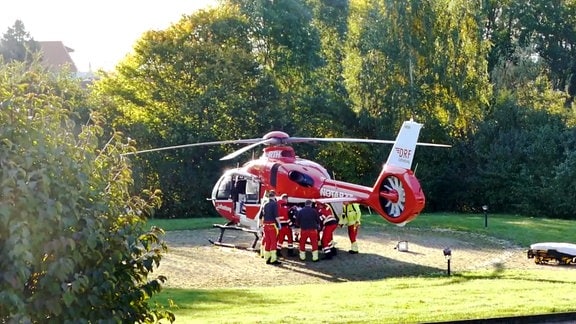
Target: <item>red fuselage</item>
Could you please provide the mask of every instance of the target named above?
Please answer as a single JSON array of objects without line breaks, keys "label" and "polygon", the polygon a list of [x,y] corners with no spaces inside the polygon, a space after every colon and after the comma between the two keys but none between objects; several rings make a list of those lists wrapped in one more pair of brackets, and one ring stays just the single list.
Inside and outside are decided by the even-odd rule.
[{"label": "red fuselage", "polygon": [[229,170],[222,176],[214,188],[212,196],[212,200],[217,212],[232,223],[255,228],[257,224],[257,217],[262,199],[267,191],[273,190],[279,195],[285,193],[289,196],[289,203],[300,203],[307,199],[329,200],[335,212],[339,213],[342,209],[342,202],[356,202],[368,206],[390,222],[401,225],[413,219],[424,207],[425,198],[419,183],[411,171],[401,168],[384,167],[374,186],[370,187],[332,180],[325,168],[313,161],[297,158],[291,146],[270,146],[265,148],[261,158],[247,162],[240,168]]}]

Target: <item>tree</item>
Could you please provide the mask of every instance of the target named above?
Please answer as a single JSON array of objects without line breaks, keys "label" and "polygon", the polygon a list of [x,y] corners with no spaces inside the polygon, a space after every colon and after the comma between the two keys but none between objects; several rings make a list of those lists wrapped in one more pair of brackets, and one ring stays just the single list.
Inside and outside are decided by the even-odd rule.
[{"label": "tree", "polygon": [[576,3],[572,1],[547,1],[537,0],[531,2],[531,6],[522,6],[517,3],[512,4],[514,11],[517,15],[519,28],[519,47],[531,47],[538,56],[545,61],[550,69],[549,77],[555,89],[565,91],[569,96],[565,106],[570,106],[576,93],[576,32],[574,28],[576,24]]},{"label": "tree", "polygon": [[[149,31],[138,42],[131,57],[119,65],[116,73],[108,75],[95,86],[97,95],[107,98],[111,106],[104,112],[114,123],[113,127],[122,131],[137,140],[140,149],[208,141],[253,137],[274,126],[276,119],[287,118],[266,107],[273,106],[277,92],[275,82],[262,73],[254,57],[246,20],[232,7],[223,7],[207,11],[201,11],[185,17],[165,31]],[[133,158],[139,178],[139,186],[143,188],[158,187],[171,194],[166,195],[159,217],[173,217],[205,216],[215,213],[206,199],[225,165],[217,160],[225,154],[220,146],[168,151]]]},{"label": "tree", "polygon": [[496,210],[534,216],[556,214],[552,196],[544,194],[550,192],[555,176],[555,167],[563,161],[564,149],[562,144],[564,140],[565,128],[561,115],[551,113],[545,110],[533,109],[524,105],[510,92],[500,92],[498,100],[494,106],[494,113],[483,123],[475,137],[474,145],[478,158],[478,177],[477,181],[478,197],[477,206],[488,204]]},{"label": "tree", "polygon": [[22,62],[31,62],[34,57],[34,53],[38,52],[39,48],[39,44],[35,41],[25,29],[24,23],[20,20],[16,20],[13,26],[8,28],[7,32],[5,33],[0,41],[0,52],[5,62],[19,61]]},{"label": "tree", "polygon": [[159,318],[174,320],[173,315],[161,310],[151,310],[148,299],[160,290],[164,277],[148,278],[158,265],[166,246],[160,237],[162,231],[156,228],[144,230],[145,220],[160,203],[159,191],[146,191],[143,196],[133,196],[128,192],[132,182],[130,164],[120,153],[124,153],[131,148],[117,132],[103,142],[103,120],[95,113],[78,128],[70,117],[76,113],[77,105],[87,104],[81,97],[69,98],[67,94],[79,94],[81,89],[79,81],[53,75],[33,64],[28,68],[24,63],[14,62],[0,67],[0,122],[3,126],[0,130],[0,180],[2,184],[0,195],[0,321],[9,323],[70,322],[151,322]]},{"label": "tree", "polygon": [[546,63],[549,71],[547,76],[552,83],[554,89],[566,92],[568,96],[565,103],[566,108],[570,106],[576,93],[576,62],[575,58],[576,42],[576,33],[574,29],[576,22],[576,3],[572,1],[556,1],[538,0],[532,1],[528,4],[515,1],[490,0],[485,2],[483,13],[486,21],[484,33],[486,38],[494,44],[490,54],[490,70],[502,61],[516,63],[513,56],[517,48],[525,49],[533,60],[541,60]]}]

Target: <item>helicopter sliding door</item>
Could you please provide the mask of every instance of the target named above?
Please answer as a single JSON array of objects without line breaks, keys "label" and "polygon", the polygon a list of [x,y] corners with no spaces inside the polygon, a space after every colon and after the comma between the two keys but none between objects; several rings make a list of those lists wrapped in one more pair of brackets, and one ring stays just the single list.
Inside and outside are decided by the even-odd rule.
[{"label": "helicopter sliding door", "polygon": [[260,188],[260,182],[252,179],[251,179],[247,181],[246,186],[246,203],[251,204],[259,204],[259,200],[260,194],[259,196]]},{"label": "helicopter sliding door", "polygon": [[215,207],[219,214],[236,224],[237,223],[254,228],[258,227],[257,218],[260,208],[260,190],[261,184],[259,179],[248,174],[233,172],[228,172],[221,177],[213,189],[212,194],[212,200]]},{"label": "helicopter sliding door", "polygon": [[260,182],[252,178],[245,178],[241,176],[237,176],[233,188],[233,200],[235,204],[236,208],[236,214],[247,214],[246,208],[248,205],[252,207],[257,204],[259,209],[259,200]]},{"label": "helicopter sliding door", "polygon": [[237,200],[234,201],[235,207],[235,216],[238,217],[240,224],[254,229],[258,229],[258,215],[260,208],[259,193],[261,184],[256,178],[250,177],[245,177],[241,175],[236,175],[234,185],[237,197]]}]

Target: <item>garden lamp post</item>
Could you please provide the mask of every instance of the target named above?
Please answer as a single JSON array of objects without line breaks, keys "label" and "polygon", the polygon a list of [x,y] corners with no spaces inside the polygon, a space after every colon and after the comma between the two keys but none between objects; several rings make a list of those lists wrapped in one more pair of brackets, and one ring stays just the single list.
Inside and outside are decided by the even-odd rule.
[{"label": "garden lamp post", "polygon": [[443,251],[443,253],[447,261],[447,275],[450,276],[451,274],[450,268],[451,256],[451,249],[449,248],[445,248]]},{"label": "garden lamp post", "polygon": [[488,225],[488,205],[484,205],[483,204],[482,209],[484,212],[484,226],[487,227]]}]

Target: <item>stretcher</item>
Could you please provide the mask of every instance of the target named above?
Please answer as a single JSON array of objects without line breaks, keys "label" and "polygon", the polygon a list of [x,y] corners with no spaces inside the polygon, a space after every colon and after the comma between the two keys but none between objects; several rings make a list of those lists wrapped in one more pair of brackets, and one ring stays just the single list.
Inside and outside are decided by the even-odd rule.
[{"label": "stretcher", "polygon": [[556,242],[546,242],[542,243],[538,243],[532,244],[527,252],[527,257],[530,259],[534,259],[535,264],[544,264],[553,263],[566,265],[576,263],[576,244]]}]

